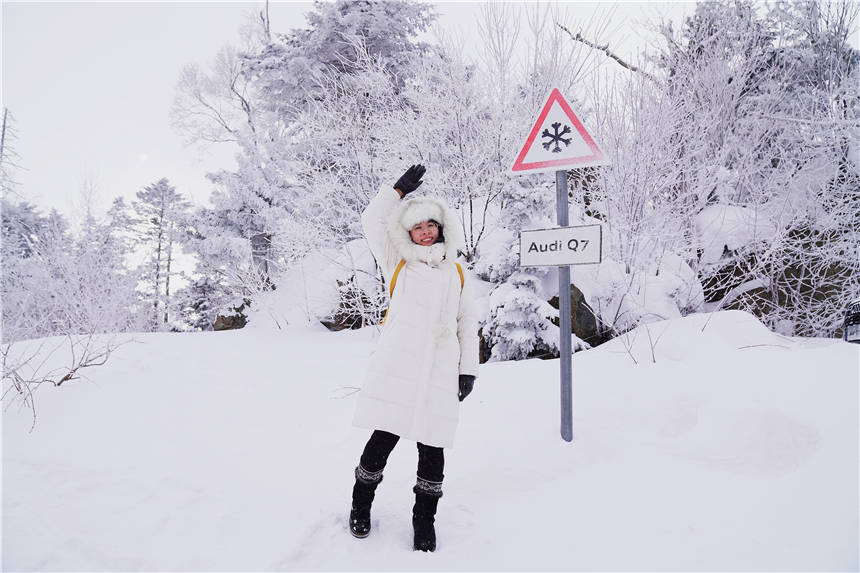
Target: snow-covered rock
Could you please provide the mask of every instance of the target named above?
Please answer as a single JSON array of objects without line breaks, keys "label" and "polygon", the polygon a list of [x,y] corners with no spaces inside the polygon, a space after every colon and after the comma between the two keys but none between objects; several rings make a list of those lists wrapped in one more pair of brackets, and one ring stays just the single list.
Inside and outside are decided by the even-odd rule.
[{"label": "snow-covered rock", "polygon": [[776,226],[764,212],[740,206],[722,204],[708,205],[696,216],[695,225],[702,254],[700,261],[703,264],[717,263],[722,257],[725,250],[734,251],[758,241],[766,240],[772,238],[776,232]]}]

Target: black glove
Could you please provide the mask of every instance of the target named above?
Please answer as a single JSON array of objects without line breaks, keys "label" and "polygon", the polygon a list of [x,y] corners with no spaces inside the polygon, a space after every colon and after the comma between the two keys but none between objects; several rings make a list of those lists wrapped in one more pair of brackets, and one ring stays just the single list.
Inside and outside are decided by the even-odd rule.
[{"label": "black glove", "polygon": [[459,377],[459,391],[458,396],[460,403],[472,392],[475,380],[475,376],[471,375],[461,374]]},{"label": "black glove", "polygon": [[418,188],[423,182],[421,179],[426,170],[423,165],[417,164],[419,165],[412,165],[397,181],[394,185],[394,188],[400,190],[404,196]]}]

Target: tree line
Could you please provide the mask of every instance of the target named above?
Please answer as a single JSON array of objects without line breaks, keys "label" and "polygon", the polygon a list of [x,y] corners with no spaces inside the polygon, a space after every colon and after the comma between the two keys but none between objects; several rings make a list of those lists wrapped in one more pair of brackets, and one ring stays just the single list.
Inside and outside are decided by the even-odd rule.
[{"label": "tree line", "polygon": [[[812,0],[759,4],[742,0],[702,1],[683,23],[665,22],[638,66],[625,61],[599,40],[608,22],[577,22],[554,6],[486,4],[480,16],[481,49],[473,55],[454,42],[421,40],[435,19],[432,5],[397,0],[342,0],[314,5],[305,28],[275,35],[264,11],[248,29],[243,48],[225,47],[209,66],[187,65],[181,74],[170,119],[191,145],[234,145],[238,168],[211,173],[211,207],[193,207],[164,179],[144,188],[130,207],[118,199],[104,218],[88,217],[74,235],[59,213],[44,214],[6,192],[3,201],[3,341],[65,333],[211,328],[217,314],[236,313],[280,286],[286,272],[323,248],[343,248],[362,238],[359,215],[379,186],[412,162],[428,165],[425,190],[446,198],[463,222],[466,264],[491,287],[482,334],[489,355],[499,360],[557,353],[557,310],[550,304],[549,269],[519,269],[516,245],[519,229],[554,226],[554,182],[543,176],[509,176],[506,171],[551,86],[557,87],[578,107],[612,164],[568,173],[571,224],[603,224],[605,248],[601,265],[575,268],[572,276],[605,337],[617,336],[645,322],[722,308],[749,309],[772,329],[791,335],[836,336],[846,303],[860,296],[860,177],[857,164],[858,54],[848,39],[856,31],[857,3]],[[381,273],[373,267],[344,265],[338,282],[342,300],[329,312],[345,315],[356,325],[377,323],[385,299]],[[179,248],[192,255],[195,266],[178,289],[175,258]]]}]

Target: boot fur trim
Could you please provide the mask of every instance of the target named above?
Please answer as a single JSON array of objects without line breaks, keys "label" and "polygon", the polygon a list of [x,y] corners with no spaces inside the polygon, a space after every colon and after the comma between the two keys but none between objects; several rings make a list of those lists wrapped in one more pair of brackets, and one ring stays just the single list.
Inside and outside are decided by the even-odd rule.
[{"label": "boot fur trim", "polygon": [[413,488],[413,492],[417,494],[423,494],[435,497],[442,497],[442,482],[434,482],[418,477],[415,487]]},{"label": "boot fur trim", "polygon": [[383,469],[376,472],[371,472],[365,469],[359,464],[355,469],[355,476],[358,481],[365,484],[372,485],[380,483],[382,480]]}]

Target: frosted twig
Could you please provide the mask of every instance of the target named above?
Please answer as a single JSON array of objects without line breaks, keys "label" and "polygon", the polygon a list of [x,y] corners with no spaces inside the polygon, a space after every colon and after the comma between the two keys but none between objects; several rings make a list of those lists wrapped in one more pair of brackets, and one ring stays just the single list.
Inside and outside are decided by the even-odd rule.
[{"label": "frosted twig", "polygon": [[349,386],[341,386],[336,389],[336,391],[349,390],[349,391],[340,396],[331,396],[330,399],[343,399],[359,392],[361,388]]},{"label": "frosted twig", "polygon": [[622,338],[622,342],[628,354],[634,362],[634,365],[638,365],[638,361],[636,359],[633,355],[631,350],[632,346],[632,342],[630,341],[630,337],[629,332],[624,334]]},{"label": "frosted twig", "polygon": [[[653,341],[650,333],[650,330],[647,323],[645,323],[644,326],[649,339],[649,343],[651,348],[652,359],[652,363],[656,363],[655,348],[657,342]],[[659,337],[658,340],[659,342]]]},{"label": "frosted twig", "polygon": [[624,68],[636,73],[639,73],[650,80],[656,82],[656,80],[652,75],[638,67],[628,63],[619,57],[610,50],[608,44],[601,46],[582,37],[581,33],[577,32],[575,35],[566,27],[560,23],[556,22],[556,25],[568,34],[572,40],[580,42],[593,49],[603,52],[609,57],[615,61]]}]

